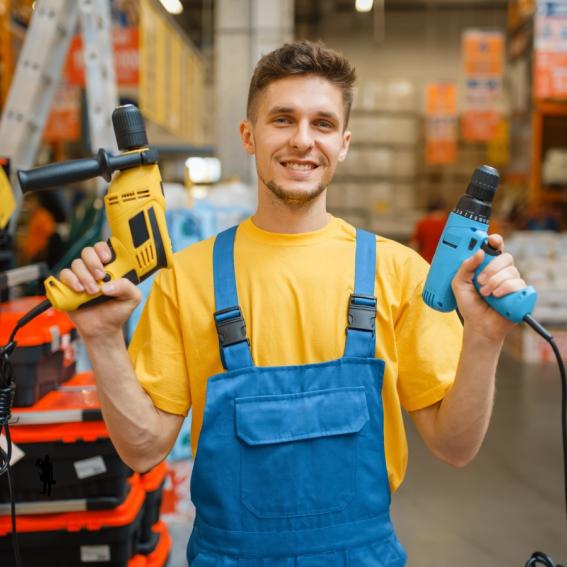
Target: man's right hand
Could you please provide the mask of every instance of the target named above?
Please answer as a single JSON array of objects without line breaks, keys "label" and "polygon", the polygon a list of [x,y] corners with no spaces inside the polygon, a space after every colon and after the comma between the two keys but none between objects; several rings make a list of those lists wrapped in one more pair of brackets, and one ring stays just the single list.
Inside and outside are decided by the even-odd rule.
[{"label": "man's right hand", "polygon": [[105,275],[104,264],[109,263],[112,258],[111,250],[106,242],[98,242],[95,246],[82,249],[81,258],[72,262],[70,269],[64,269],[60,274],[60,281],[75,291],[95,295],[101,291],[106,295],[115,299],[91,307],[83,308],[68,314],[83,338],[92,339],[114,336],[122,331],[123,326],[141,299],[141,294],[138,288],[131,282],[124,278],[105,283],[99,283]]}]

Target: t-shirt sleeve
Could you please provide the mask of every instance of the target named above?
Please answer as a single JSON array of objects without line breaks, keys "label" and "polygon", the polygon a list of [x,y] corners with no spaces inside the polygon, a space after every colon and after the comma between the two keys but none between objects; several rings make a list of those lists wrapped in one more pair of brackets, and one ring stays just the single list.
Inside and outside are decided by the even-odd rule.
[{"label": "t-shirt sleeve", "polygon": [[129,347],[129,353],[138,381],[151,398],[155,406],[164,411],[186,416],[191,406],[191,396],[178,308],[174,277],[171,270],[161,270],[155,280]]},{"label": "t-shirt sleeve", "polygon": [[408,411],[415,411],[431,405],[442,399],[453,384],[461,351],[463,330],[462,325],[456,313],[442,313],[434,310],[425,304],[421,296],[424,281],[415,287],[396,322],[397,347],[399,364],[398,373],[398,391],[402,405]]}]

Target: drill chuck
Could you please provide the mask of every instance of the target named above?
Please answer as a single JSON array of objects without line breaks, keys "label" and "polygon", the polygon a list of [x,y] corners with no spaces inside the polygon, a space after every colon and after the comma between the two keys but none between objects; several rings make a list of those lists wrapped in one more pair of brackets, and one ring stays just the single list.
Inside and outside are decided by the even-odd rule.
[{"label": "drill chuck", "polygon": [[467,194],[481,201],[488,203],[492,203],[499,181],[499,175],[497,170],[487,165],[483,165],[475,170],[466,191]]},{"label": "drill chuck", "polygon": [[148,142],[142,114],[136,106],[130,104],[117,107],[113,112],[112,117],[112,122],[118,147],[120,151],[128,151],[138,149],[147,146]]}]

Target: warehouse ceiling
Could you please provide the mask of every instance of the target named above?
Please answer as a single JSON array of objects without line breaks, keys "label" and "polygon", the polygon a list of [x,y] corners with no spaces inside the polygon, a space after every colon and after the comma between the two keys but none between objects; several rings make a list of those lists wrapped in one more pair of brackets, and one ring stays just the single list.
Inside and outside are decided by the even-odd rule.
[{"label": "warehouse ceiling", "polygon": [[[183,12],[174,18],[178,23],[189,35],[195,44],[201,48],[211,47],[214,36],[214,10],[218,3],[214,0],[181,0],[184,7]],[[495,10],[502,11],[507,9],[508,0],[374,0],[375,10],[385,6],[385,12],[431,10],[457,10],[461,9],[474,10]],[[349,13],[355,13],[355,0],[295,0],[295,13],[297,23],[317,26],[323,19]]]}]

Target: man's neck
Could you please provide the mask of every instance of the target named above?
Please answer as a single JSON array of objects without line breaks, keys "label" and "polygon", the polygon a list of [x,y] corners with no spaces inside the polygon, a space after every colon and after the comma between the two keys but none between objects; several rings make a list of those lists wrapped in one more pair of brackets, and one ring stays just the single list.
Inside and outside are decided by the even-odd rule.
[{"label": "man's neck", "polygon": [[291,234],[298,233],[311,232],[325,227],[329,220],[326,208],[326,192],[324,192],[315,199],[309,203],[300,205],[285,203],[274,195],[264,193],[260,191],[257,210],[252,219],[257,227],[270,232]]}]

